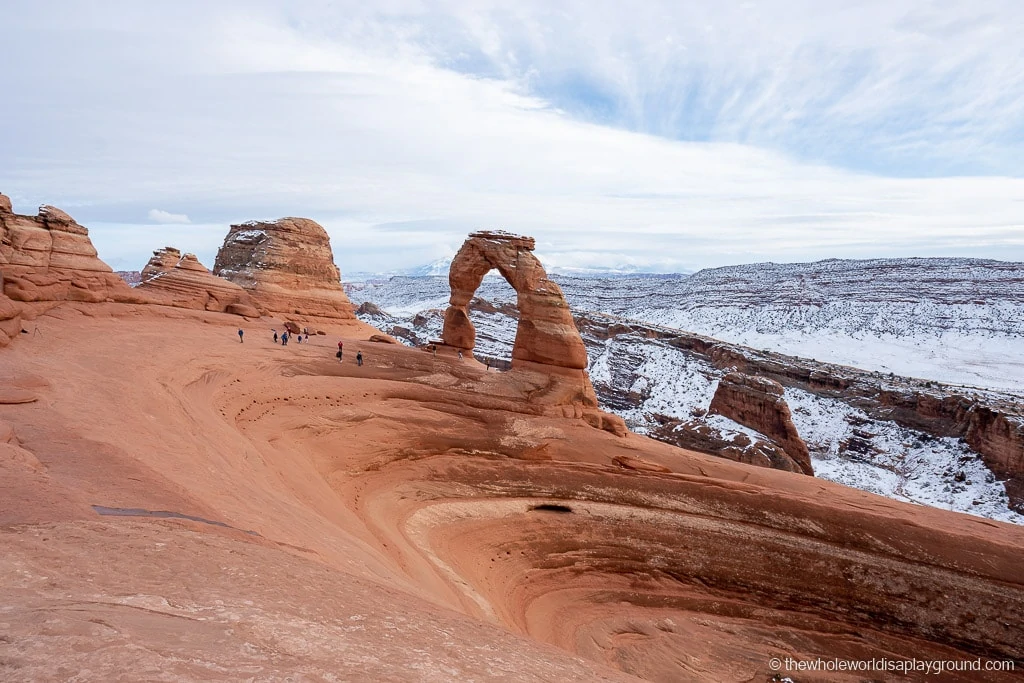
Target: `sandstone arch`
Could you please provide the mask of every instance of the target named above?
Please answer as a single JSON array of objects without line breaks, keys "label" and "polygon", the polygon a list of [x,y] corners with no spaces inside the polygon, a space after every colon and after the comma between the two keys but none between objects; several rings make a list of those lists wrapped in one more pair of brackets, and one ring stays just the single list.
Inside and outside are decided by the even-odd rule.
[{"label": "sandstone arch", "polygon": [[580,370],[587,368],[587,353],[567,303],[559,286],[548,278],[544,268],[533,253],[535,242],[533,238],[514,235],[500,231],[472,232],[452,262],[449,275],[451,291],[450,304],[445,314],[442,338],[445,345],[469,351],[475,347],[475,329],[468,316],[468,304],[487,273],[495,268],[516,291],[519,322],[512,354],[514,368],[524,362]]}]

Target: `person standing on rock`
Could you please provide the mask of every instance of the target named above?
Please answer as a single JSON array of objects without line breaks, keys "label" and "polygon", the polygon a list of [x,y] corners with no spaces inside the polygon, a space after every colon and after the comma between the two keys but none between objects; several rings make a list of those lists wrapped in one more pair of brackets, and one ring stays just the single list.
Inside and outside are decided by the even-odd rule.
[{"label": "person standing on rock", "polygon": [[282,333],[281,338],[281,342],[282,346],[287,345],[288,337],[288,332],[286,331]]},{"label": "person standing on rock", "polygon": [[358,351],[356,356],[357,364],[358,366],[362,366],[363,362],[363,359],[361,351]]},{"label": "person standing on rock", "polygon": [[243,334],[244,336],[244,330],[240,328],[238,331],[238,335],[240,340],[240,343],[244,343]]},{"label": "person standing on rock", "polygon": [[463,358],[463,352],[460,348],[458,351],[458,356],[459,360],[462,360]]},{"label": "person standing on rock", "polygon": [[339,360],[339,362],[343,362],[343,342],[339,340],[338,345],[338,350],[336,356]]},{"label": "person standing on rock", "polygon": [[273,340],[275,344],[277,344],[279,339],[278,333],[277,333],[276,329],[272,331],[274,332],[273,336]]}]

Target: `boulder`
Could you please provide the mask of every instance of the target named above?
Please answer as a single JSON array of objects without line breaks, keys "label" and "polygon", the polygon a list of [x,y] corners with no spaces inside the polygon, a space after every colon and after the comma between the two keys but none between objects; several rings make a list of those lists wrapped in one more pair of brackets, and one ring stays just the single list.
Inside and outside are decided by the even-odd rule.
[{"label": "boulder", "polygon": [[155,252],[141,274],[141,282],[136,289],[152,295],[156,301],[177,307],[228,313],[250,317],[259,317],[259,312],[250,294],[236,284],[215,276],[199,262],[194,254],[184,254],[172,247],[166,247]]},{"label": "boulder", "polygon": [[232,225],[216,257],[213,274],[238,285],[247,291],[260,309],[268,313],[348,319],[354,318],[352,307],[341,285],[340,272],[334,262],[329,237],[323,227],[311,220],[303,218],[283,218],[275,221],[254,221]]},{"label": "boulder", "polygon": [[[791,414],[785,399],[782,385],[770,379],[732,372],[722,378],[710,405],[709,412],[721,415],[757,431],[771,439],[797,467],[800,472],[813,476],[813,470],[807,446],[800,437],[792,421]],[[780,469],[788,469],[774,465]]]}]

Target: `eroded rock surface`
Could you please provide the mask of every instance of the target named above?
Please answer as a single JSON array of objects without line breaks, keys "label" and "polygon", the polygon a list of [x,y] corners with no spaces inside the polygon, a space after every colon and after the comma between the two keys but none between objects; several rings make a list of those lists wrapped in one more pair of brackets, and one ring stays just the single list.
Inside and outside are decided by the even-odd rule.
[{"label": "eroded rock surface", "polygon": [[709,412],[722,415],[767,436],[779,445],[804,474],[814,475],[807,446],[800,437],[793,423],[790,411],[783,395],[783,388],[779,383],[769,379],[734,372],[723,376],[709,408]]},{"label": "eroded rock surface", "polygon": [[283,218],[275,221],[252,221],[232,226],[216,257],[213,274],[236,284],[248,291],[260,309],[269,313],[347,319],[354,318],[352,306],[342,288],[339,268],[334,263],[329,237],[323,227],[314,221],[303,218]]},{"label": "eroded rock surface", "polygon": [[587,354],[567,303],[558,285],[549,279],[543,267],[533,253],[534,239],[500,232],[476,232],[466,241],[452,262],[449,277],[451,292],[450,304],[445,314],[443,337],[445,344],[470,351],[475,345],[475,329],[469,318],[468,308],[484,276],[492,269],[497,269],[517,293],[517,306],[520,314],[513,352],[513,365],[518,361],[582,370],[587,367]]},{"label": "eroded rock surface", "polygon": [[779,445],[770,441],[752,438],[746,434],[728,435],[704,421],[697,419],[686,420],[661,414],[654,414],[649,429],[649,435],[654,438],[684,448],[719,456],[737,462],[802,474],[802,469],[792,457]]},{"label": "eroded rock surface", "polygon": [[445,312],[442,339],[448,350],[473,351],[477,334],[468,312],[480,303],[473,296],[488,272],[495,268],[517,293],[518,324],[512,352],[511,371],[544,375],[548,383],[561,385],[562,390],[544,392],[549,397],[558,397],[553,403],[562,405],[592,426],[624,437],[627,430],[621,418],[598,410],[596,396],[586,371],[588,360],[584,344],[559,286],[548,278],[543,266],[533,253],[535,242],[533,238],[515,235],[501,231],[471,233],[453,260],[449,274],[451,293],[449,306]]},{"label": "eroded rock surface", "polygon": [[[18,345],[0,354],[0,378],[32,369],[39,401],[3,410],[19,445],[0,444],[0,582],[5,588],[0,660],[13,680],[63,680],[71,670],[87,680],[147,679],[156,671],[184,680],[228,678],[382,680],[512,680],[625,680],[619,672],[653,681],[770,681],[785,678],[772,659],[1014,659],[1019,673],[1024,645],[1024,531],[1020,527],[889,500],[824,481],[685,451],[631,433],[622,439],[546,409],[537,399],[552,384],[526,385],[527,373],[486,371],[474,364],[395,345],[346,338],[346,354],[362,349],[365,364],[339,363],[314,347],[237,343],[230,325],[212,336],[209,316],[181,309],[179,319],[149,314],[130,322],[103,317],[49,316],[34,346]],[[100,516],[96,507],[176,513],[179,517]],[[829,672],[827,681],[863,681],[864,672]],[[977,682],[979,673],[952,671],[941,680]],[[1018,673],[986,672],[983,680],[1012,681]],[[314,354],[298,367],[292,351]]]},{"label": "eroded rock surface", "polygon": [[13,301],[26,303],[71,301],[90,302],[114,301],[123,302],[139,302],[143,300],[100,259],[88,236],[88,231],[62,210],[43,205],[35,217],[13,213],[8,197],[0,196],[0,263],[3,274],[3,293]]},{"label": "eroded rock surface", "polygon": [[251,296],[237,284],[215,276],[199,262],[194,254],[184,254],[172,247],[166,247],[156,251],[143,270],[138,288],[174,306],[202,310],[232,313],[249,317],[259,317],[259,312]]}]

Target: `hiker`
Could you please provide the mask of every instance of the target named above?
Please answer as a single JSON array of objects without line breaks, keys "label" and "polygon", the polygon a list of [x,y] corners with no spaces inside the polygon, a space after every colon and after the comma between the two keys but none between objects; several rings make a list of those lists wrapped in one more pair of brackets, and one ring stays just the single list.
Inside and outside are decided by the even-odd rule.
[{"label": "hiker", "polygon": [[361,351],[359,351],[356,356],[357,364],[358,366],[362,366],[363,360],[363,359]]},{"label": "hiker", "polygon": [[436,345],[432,345],[432,354],[435,359],[436,357],[437,348]]},{"label": "hiker", "polygon": [[339,340],[338,345],[338,350],[336,356],[339,360],[340,361],[342,361],[343,357],[343,342]]},{"label": "hiker", "polygon": [[240,343],[244,343],[243,334],[244,336],[244,330],[240,328],[238,331],[238,335],[240,339]]},{"label": "hiker", "polygon": [[300,333],[297,337],[297,343],[302,343],[303,337]]},{"label": "hiker", "polygon": [[463,352],[460,348],[458,351],[458,356],[459,360],[462,360],[463,358]]},{"label": "hiker", "polygon": [[277,329],[273,330],[274,334],[273,335],[273,340],[275,344],[277,344],[279,339],[279,336],[276,330]]},{"label": "hiker", "polygon": [[288,337],[288,332],[286,331],[282,333],[281,338],[281,342],[282,346],[287,345]]},{"label": "hiker", "polygon": [[307,341],[309,336],[308,327],[304,327],[303,329],[303,333],[306,337],[307,339]]}]

